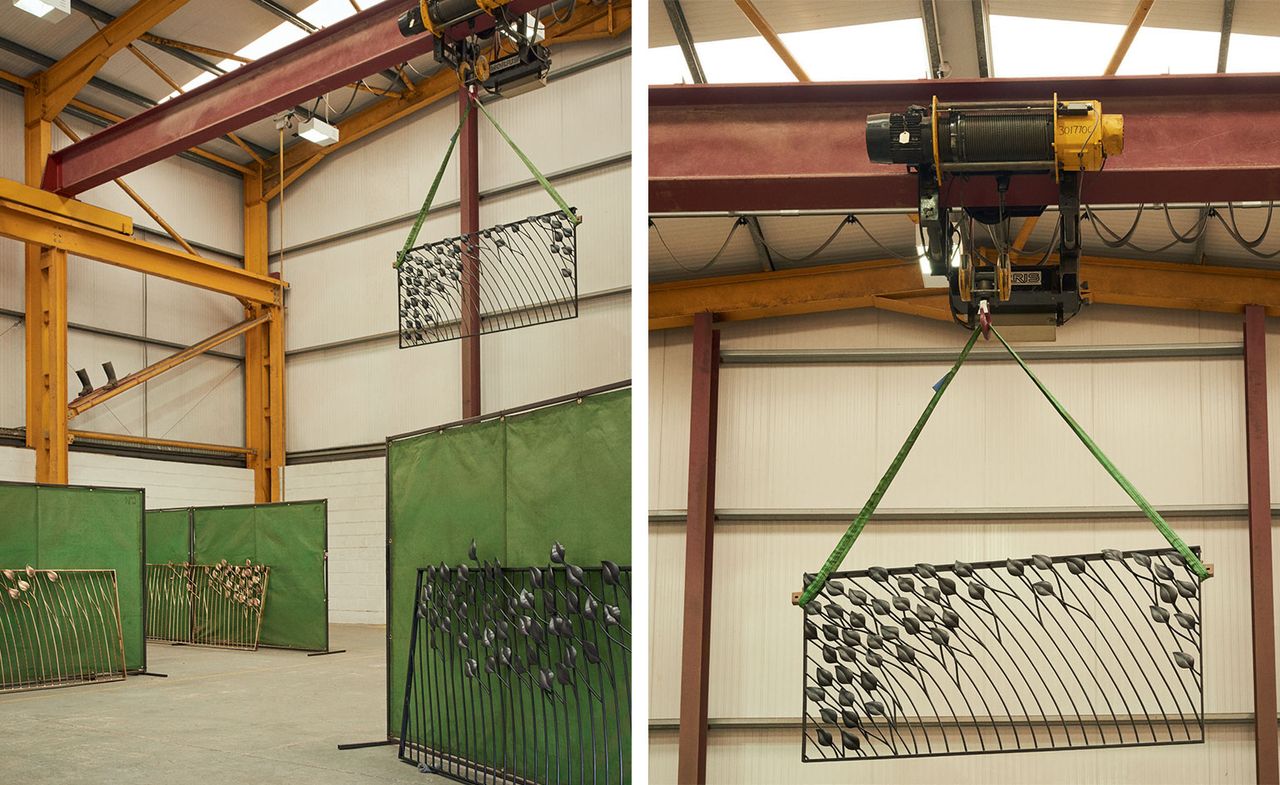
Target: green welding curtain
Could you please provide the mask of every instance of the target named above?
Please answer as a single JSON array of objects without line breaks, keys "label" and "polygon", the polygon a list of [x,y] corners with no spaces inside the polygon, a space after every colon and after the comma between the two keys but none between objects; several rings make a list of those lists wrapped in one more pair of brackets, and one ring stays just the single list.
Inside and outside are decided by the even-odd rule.
[{"label": "green welding curtain", "polygon": [[396,738],[400,731],[417,569],[432,564],[465,562],[473,538],[482,559],[498,559],[506,566],[547,564],[550,546],[558,540],[566,547],[570,561],[587,567],[606,559],[622,564],[631,564],[631,390],[619,390],[486,422],[389,440],[387,457],[388,595],[388,735]]},{"label": "green welding curtain", "polygon": [[145,525],[146,551],[149,564],[187,564],[191,557],[190,527],[191,523],[191,510],[187,508],[167,510],[150,510],[146,512]]},{"label": "green welding curtain", "polygon": [[21,569],[29,565],[38,569],[114,569],[116,574],[126,666],[130,672],[140,672],[146,668],[145,618],[145,547],[143,531],[144,491],[137,489],[123,489],[0,483],[0,568]]},{"label": "green welding curtain", "polygon": [[260,637],[260,645],[315,651],[328,650],[328,608],[326,566],[327,534],[327,504],[324,500],[257,505],[194,508],[195,561],[199,564],[217,563],[221,560],[243,564],[246,559],[270,566],[270,575]]}]

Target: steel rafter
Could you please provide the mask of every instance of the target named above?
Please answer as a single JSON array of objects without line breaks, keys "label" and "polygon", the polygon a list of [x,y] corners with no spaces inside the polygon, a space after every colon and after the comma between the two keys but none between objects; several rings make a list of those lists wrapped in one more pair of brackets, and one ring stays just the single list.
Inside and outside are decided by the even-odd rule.
[{"label": "steel rafter", "polygon": [[[223,134],[237,129],[369,75],[430,52],[434,43],[432,35],[403,38],[396,23],[400,14],[415,4],[402,0],[389,0],[315,33],[291,45],[49,156],[42,186],[64,195],[74,195]],[[493,19],[485,14],[449,31],[454,35],[491,28]],[[512,14],[531,12],[541,5],[537,0],[514,0],[507,7]]]},{"label": "steel rafter", "polygon": [[[1280,199],[1280,138],[1270,130],[1280,124],[1280,76],[1269,74],[1219,74],[1186,76],[1090,77],[764,85],[683,85],[650,87],[650,212],[915,207],[917,200],[917,178],[900,168],[870,163],[865,150],[865,120],[870,113],[900,110],[911,104],[928,105],[935,93],[941,101],[1002,100],[1052,96],[1098,99],[1125,119],[1125,150],[1102,171],[1084,176],[1084,197],[1091,204],[1265,200]],[[1008,199],[1009,204],[1055,204],[1058,186],[1050,176],[1013,177]],[[950,204],[996,204],[994,178],[948,181]]]}]

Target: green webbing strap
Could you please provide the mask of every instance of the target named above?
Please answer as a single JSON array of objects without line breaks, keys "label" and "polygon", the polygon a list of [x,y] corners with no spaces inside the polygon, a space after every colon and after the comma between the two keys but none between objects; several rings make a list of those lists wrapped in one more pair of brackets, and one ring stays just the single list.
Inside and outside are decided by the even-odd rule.
[{"label": "green webbing strap", "polygon": [[1177,550],[1202,581],[1210,577],[1208,571],[1199,559],[1145,498],[1107,457],[1082,428],[1056,399],[994,327],[990,330],[1004,346],[1062,418],[1071,428],[1080,440],[1119,485],[1142,510],[1153,524],[1173,547]]},{"label": "green webbing strap", "polygon": [[867,522],[874,513],[944,393],[971,351],[980,332],[975,328],[952,368],[935,387],[934,394],[891,464],[864,505],[856,519],[841,539],[813,580],[809,582],[796,603],[803,606],[812,600],[824,587],[831,573],[838,569]]},{"label": "green webbing strap", "polygon": [[[886,472],[858,515],[817,574],[806,586],[796,603],[802,607],[812,600],[825,586],[831,573],[837,570],[881,501],[943,394],[974,346],[979,330],[975,329],[952,368],[935,387],[935,393]],[[1202,581],[1210,577],[1208,571],[1199,559],[1153,507],[1108,458],[1035,375],[1022,359],[993,326],[992,332],[1090,452],[1142,510],[1169,543],[1175,548]]]},{"label": "green webbing strap", "polygon": [[495,128],[525,165],[533,176],[553,199],[569,221],[576,225],[581,223],[582,219],[575,214],[572,209],[540,171],[507,134],[492,116],[477,99],[474,103]]},{"label": "green webbing strap", "polygon": [[452,136],[445,155],[426,198],[401,251],[397,255],[394,267],[398,269],[413,246],[429,211],[461,132],[469,116],[472,102],[468,102],[458,126]]}]

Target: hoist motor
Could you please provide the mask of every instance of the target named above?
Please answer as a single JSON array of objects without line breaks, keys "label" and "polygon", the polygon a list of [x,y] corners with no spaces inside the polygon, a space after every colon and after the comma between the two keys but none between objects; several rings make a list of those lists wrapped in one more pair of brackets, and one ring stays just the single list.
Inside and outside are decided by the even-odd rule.
[{"label": "hoist motor", "polygon": [[[1008,101],[940,104],[935,96],[930,107],[911,106],[903,111],[868,116],[865,141],[871,162],[905,165],[919,177],[919,213],[924,261],[933,275],[946,277],[950,290],[949,303],[956,320],[971,327],[984,300],[992,312],[1046,316],[1060,326],[1078,311],[1087,295],[1079,278],[1081,173],[1102,170],[1108,157],[1123,151],[1123,117],[1116,114],[1104,114],[1099,100],[1061,100],[1055,95],[1051,101],[1031,102]],[[1045,205],[1010,206],[1005,203],[1010,180],[1015,175],[1053,175],[1058,185],[1059,230],[1056,263],[1046,253],[1042,260],[1013,268],[1009,218],[1042,215]],[[991,176],[996,180],[998,205],[948,205],[944,185],[949,178]],[[965,221],[958,221],[952,210],[963,210],[968,218],[989,227],[997,256],[992,259],[979,251]]]},{"label": "hoist motor", "polygon": [[[456,71],[463,84],[479,86],[489,93],[510,97],[545,86],[551,63],[550,51],[538,40],[540,23],[526,15],[512,15],[504,8],[511,0],[419,0],[419,5],[399,16],[399,31],[406,37],[429,33],[434,35],[434,60]],[[451,38],[449,30],[483,15],[493,17],[494,25],[481,32],[466,33],[462,38]]]}]

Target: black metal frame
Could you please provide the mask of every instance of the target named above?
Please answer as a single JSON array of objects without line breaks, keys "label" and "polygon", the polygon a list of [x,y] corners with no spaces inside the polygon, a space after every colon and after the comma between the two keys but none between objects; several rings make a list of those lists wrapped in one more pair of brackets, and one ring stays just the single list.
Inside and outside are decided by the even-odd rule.
[{"label": "black metal frame", "polygon": [[461,306],[465,258],[477,260],[479,285],[479,335],[576,318],[578,313],[577,225],[558,210],[478,231],[473,242],[466,234],[411,248],[397,270],[399,343],[401,349],[472,336]]},{"label": "black metal frame", "polygon": [[467,783],[630,783],[630,679],[630,568],[607,563],[597,567],[505,568],[494,562],[473,566],[419,568],[399,745],[399,759],[424,771]]},{"label": "black metal frame", "polygon": [[[804,608],[801,761],[819,762],[1204,743],[1205,736],[1200,582],[1176,550],[1167,548],[982,562],[869,569],[833,573],[827,589]],[[1057,714],[1047,713],[1024,666],[1035,675]],[[1075,715],[1064,713],[1054,695],[1058,686]],[[923,718],[915,700],[922,699],[935,715]],[[1107,609],[1113,598],[1127,630]],[[941,714],[929,693],[940,695],[948,715]],[[1111,629],[1102,628],[1089,608],[1108,619]],[[1091,685],[1071,665],[1082,660]],[[1000,666],[1010,662],[1022,685]],[[1011,653],[1001,634],[1014,642],[1020,653]],[[1134,682],[1134,672],[1146,681],[1147,693]],[[994,730],[994,744],[982,735],[988,725]],[[1194,647],[1193,656],[1179,648],[1179,640]],[[1151,679],[1157,677],[1164,685],[1169,701]],[[1053,737],[1059,725],[1066,743]],[[996,642],[1006,656],[1003,660],[994,652]],[[1076,625],[1070,631],[1059,615]],[[1130,710],[1131,699],[1142,711]],[[1143,700],[1154,700],[1154,712]]]}]

